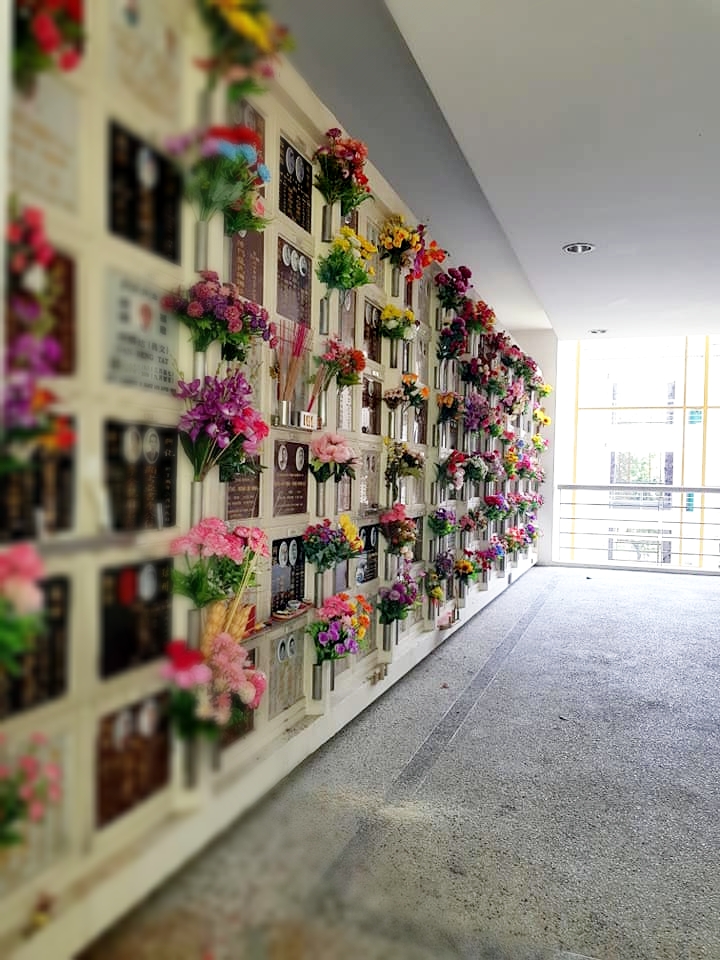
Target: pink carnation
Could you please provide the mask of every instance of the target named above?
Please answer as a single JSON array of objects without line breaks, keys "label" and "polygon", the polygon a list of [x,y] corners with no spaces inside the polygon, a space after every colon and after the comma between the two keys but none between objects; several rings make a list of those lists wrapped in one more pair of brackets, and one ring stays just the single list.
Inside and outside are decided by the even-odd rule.
[{"label": "pink carnation", "polygon": [[355,454],[348,444],[346,439],[340,434],[327,432],[312,440],[310,446],[310,451],[312,458],[323,463],[337,463],[341,464],[350,462],[355,459]]},{"label": "pink carnation", "polygon": [[17,576],[7,578],[0,586],[0,596],[4,596],[19,615],[25,615],[35,613],[42,609],[44,602],[44,596],[42,591],[33,581]]},{"label": "pink carnation", "polygon": [[26,542],[9,548],[0,554],[0,583],[10,576],[17,576],[33,580],[38,580],[44,576],[44,564],[34,547]]},{"label": "pink carnation", "polygon": [[187,312],[188,316],[195,318],[203,317],[204,311],[202,304],[198,300],[193,300],[188,304],[187,308]]}]

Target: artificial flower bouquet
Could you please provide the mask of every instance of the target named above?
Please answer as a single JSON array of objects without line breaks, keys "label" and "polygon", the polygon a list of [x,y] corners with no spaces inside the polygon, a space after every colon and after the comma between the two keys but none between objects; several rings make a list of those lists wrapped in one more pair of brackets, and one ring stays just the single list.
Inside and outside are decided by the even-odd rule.
[{"label": "artificial flower bouquet", "polygon": [[424,272],[431,264],[435,263],[439,264],[443,263],[447,256],[447,251],[439,247],[436,241],[427,242],[427,229],[426,225],[421,223],[417,226],[416,231],[419,238],[419,243],[412,261],[409,276],[413,280],[419,280],[422,276]]},{"label": "artificial flower bouquet", "polygon": [[469,282],[473,272],[465,265],[455,268],[451,268],[446,272],[440,272],[434,277],[438,299],[442,307],[447,310],[463,311],[468,291],[473,285]]},{"label": "artificial flower bouquet", "polygon": [[204,480],[214,465],[221,465],[226,474],[257,472],[259,468],[252,456],[257,453],[262,440],[269,434],[269,428],[250,401],[252,389],[243,373],[237,369],[225,377],[211,376],[189,382],[179,380],[176,395],[186,402],[186,411],[182,414],[178,426],[181,444],[193,467],[194,481]]},{"label": "artificial flower bouquet", "polygon": [[439,581],[451,580],[454,574],[455,560],[455,556],[453,550],[447,550],[437,555],[434,564],[434,571]]},{"label": "artificial flower bouquet", "polygon": [[253,340],[264,340],[273,349],[277,344],[277,330],[266,309],[240,296],[235,283],[222,283],[215,271],[200,271],[200,280],[188,288],[165,294],[161,302],[163,308],[174,313],[178,320],[189,328],[193,347],[197,351],[205,351],[214,341],[221,344],[223,359],[245,361]]},{"label": "artificial flower bouquet", "polygon": [[506,553],[515,553],[528,545],[531,541],[526,535],[524,527],[510,526],[505,532],[501,539]]},{"label": "artificial flower bouquet", "polygon": [[509,445],[505,450],[503,460],[504,465],[507,476],[510,479],[514,479],[517,475],[517,465],[520,459],[521,455],[518,449],[515,445]]},{"label": "artificial flower bouquet", "polygon": [[331,569],[347,559],[358,556],[363,552],[363,542],[356,527],[346,513],[339,517],[338,528],[333,528],[329,519],[325,519],[322,523],[308,526],[303,534],[303,547],[306,560],[314,566],[319,573]]},{"label": "artificial flower bouquet", "polygon": [[438,407],[438,423],[442,424],[446,423],[455,422],[462,416],[463,410],[463,398],[458,394],[452,391],[441,392],[436,395],[436,400]]},{"label": "artificial flower bouquet", "polygon": [[487,521],[497,521],[505,519],[510,515],[511,509],[506,497],[503,493],[487,494],[484,499],[483,513]]},{"label": "artificial flower bouquet", "polygon": [[485,334],[489,333],[493,330],[496,320],[495,312],[483,300],[473,301],[467,298],[462,307],[463,315],[469,333]]},{"label": "artificial flower bouquet", "polygon": [[480,422],[480,429],[494,438],[501,438],[505,429],[506,415],[501,407],[489,407]]},{"label": "artificial flower bouquet", "polygon": [[51,70],[69,72],[75,69],[81,60],[84,39],[83,16],[83,0],[14,0],[12,65],[14,86],[23,94],[28,95],[34,91],[38,75]]},{"label": "artificial flower bouquet", "polygon": [[255,668],[245,648],[228,632],[221,632],[212,637],[204,651],[192,649],[183,641],[172,641],[166,648],[167,659],[161,666],[161,676],[170,682],[169,714],[179,736],[184,739],[192,739],[198,736],[214,739],[225,729],[244,724],[248,713],[257,709],[267,686],[265,674]]},{"label": "artificial flower bouquet", "polygon": [[210,58],[195,62],[207,71],[211,90],[222,77],[228,82],[228,96],[231,101],[237,101],[250,94],[262,92],[261,81],[273,77],[273,64],[279,53],[292,48],[292,40],[286,27],[280,25],[269,15],[267,3],[262,0],[196,0],[198,12],[209,36]]},{"label": "artificial flower bouquet", "polygon": [[454,510],[448,508],[438,507],[427,516],[428,526],[431,532],[439,537],[444,537],[453,533],[458,529],[457,516]]},{"label": "artificial flower bouquet", "polygon": [[546,450],[549,444],[548,439],[543,437],[538,433],[536,433],[531,436],[531,442],[534,449],[538,452],[542,452]]},{"label": "artificial flower bouquet", "polygon": [[505,395],[501,400],[500,404],[507,415],[514,416],[523,414],[526,410],[529,404],[529,397],[524,388],[524,380],[518,379],[508,385]]},{"label": "artificial flower bouquet", "polygon": [[480,483],[485,481],[488,477],[488,467],[486,462],[480,453],[477,452],[467,455],[464,465],[465,474],[468,480],[474,483]]},{"label": "artificial flower bouquet", "polygon": [[385,221],[380,230],[378,242],[380,253],[380,259],[388,259],[393,267],[400,268],[413,266],[416,256],[422,247],[422,240],[421,235],[417,227],[409,227],[402,216],[398,214],[394,214]]},{"label": "artificial flower bouquet", "polygon": [[385,470],[385,478],[386,486],[390,488],[393,501],[398,498],[398,480],[403,477],[421,477],[424,466],[424,455],[420,452],[411,451],[406,442],[397,441],[385,436],[384,441],[388,451],[387,464]]},{"label": "artificial flower bouquet", "polygon": [[493,450],[476,454],[484,461],[487,471],[484,481],[488,482],[503,482],[507,477],[504,466],[502,454],[499,450]]},{"label": "artificial flower bouquet", "polygon": [[406,619],[411,611],[420,605],[420,593],[418,584],[408,571],[404,569],[389,587],[380,587],[378,594],[377,608],[379,612],[379,621],[383,625]]},{"label": "artificial flower bouquet", "polygon": [[39,451],[54,452],[71,449],[75,441],[75,435],[68,417],[58,415],[53,409],[58,398],[50,391],[38,385],[35,371],[27,368],[6,371],[4,382],[0,383],[0,414],[4,428],[0,432],[0,476],[34,468],[33,455]]},{"label": "artificial flower bouquet", "polygon": [[23,543],[9,547],[0,553],[0,678],[3,673],[16,674],[20,672],[20,659],[41,631],[43,626],[42,612],[44,597],[39,582],[44,574],[43,562],[32,545]]},{"label": "artificial flower bouquet", "polygon": [[455,560],[454,573],[455,577],[459,582],[466,586],[477,578],[479,572],[477,566],[472,558],[473,554],[466,551],[464,556]]},{"label": "artificial flower bouquet", "polygon": [[328,205],[339,201],[341,206],[341,215],[346,218],[362,203],[371,197],[371,190],[368,179],[364,171],[368,153],[366,145],[360,141],[349,137],[343,137],[340,128],[331,128],[325,134],[327,142],[319,147],[312,156],[319,169],[315,176],[315,185]]},{"label": "artificial flower bouquet", "polygon": [[393,411],[405,404],[405,394],[402,387],[395,387],[384,392],[383,399],[389,410]]},{"label": "artificial flower bouquet", "polygon": [[340,593],[330,597],[317,611],[319,619],[310,623],[307,628],[307,632],[314,641],[318,665],[324,661],[341,659],[351,653],[358,653],[370,623],[371,606],[362,595],[351,596],[346,593]]},{"label": "artificial flower bouquet", "polygon": [[478,521],[472,511],[469,512],[461,516],[458,523],[459,529],[462,533],[472,534],[476,532],[478,528]]},{"label": "artificial flower bouquet", "polygon": [[258,190],[271,179],[269,168],[259,160],[260,138],[256,132],[245,126],[240,125],[232,127],[214,126],[167,138],[165,148],[177,161],[183,171],[185,197],[192,206],[199,221],[207,221],[217,212],[225,214],[225,231],[228,236],[243,230],[262,230],[267,224],[264,214],[264,205]]},{"label": "artificial flower bouquet", "polygon": [[175,592],[192,600],[195,607],[202,608],[217,602],[223,604],[233,598],[241,599],[248,588],[254,586],[257,567],[260,559],[269,557],[269,547],[266,534],[260,528],[240,526],[230,528],[223,519],[211,517],[202,520],[183,535],[174,539],[169,547],[172,556],[185,556],[186,570],[173,570],[173,587]]},{"label": "artificial flower bouquet", "polygon": [[401,380],[401,388],[403,392],[404,402],[409,406],[415,409],[419,409],[428,399],[430,395],[430,391],[428,387],[419,383],[418,375],[413,373],[403,373]]},{"label": "artificial flower bouquet", "polygon": [[533,499],[531,495],[521,492],[508,492],[506,495],[509,505],[519,518],[524,518],[533,509]]},{"label": "artificial flower bouquet", "polygon": [[362,351],[343,345],[337,337],[330,337],[327,342],[325,350],[316,360],[318,368],[313,378],[313,387],[307,410],[311,411],[315,401],[322,391],[327,391],[334,379],[339,389],[360,384],[360,376],[366,365],[366,358]]},{"label": "artificial flower bouquet", "polygon": [[[481,572],[489,572],[494,568],[499,557],[503,556],[504,552],[498,540],[489,547],[485,549],[473,552],[473,559]],[[497,551],[500,546],[500,552]]]},{"label": "artificial flower bouquet", "polygon": [[467,383],[477,389],[485,385],[485,379],[487,368],[478,357],[473,357],[468,360],[460,360],[459,367],[460,378],[462,382]]},{"label": "artificial flower bouquet", "polygon": [[521,479],[538,479],[539,467],[536,458],[527,452],[523,451],[519,456],[515,466],[515,472],[517,477]]},{"label": "artificial flower bouquet", "polygon": [[346,475],[354,480],[355,474],[354,466],[357,462],[356,455],[343,435],[337,433],[327,432],[313,439],[310,444],[310,455],[309,468],[318,483],[325,483],[331,476],[337,484]]},{"label": "artificial flower bouquet", "polygon": [[35,733],[30,736],[28,744],[19,755],[9,755],[4,735],[0,735],[0,850],[23,844],[26,839],[27,826],[44,822],[50,809],[62,801],[62,772],[59,764],[44,759],[41,752],[48,745],[45,734]]},{"label": "artificial flower bouquet", "polygon": [[462,416],[464,428],[466,432],[471,433],[477,432],[480,428],[483,418],[487,415],[488,409],[488,403],[486,398],[479,393],[472,391],[466,395],[464,399]]},{"label": "artificial flower bouquet", "polygon": [[468,458],[466,454],[454,449],[451,454],[443,461],[436,465],[436,471],[438,484],[444,488],[449,486],[457,490],[461,489],[465,480],[466,462]]},{"label": "artificial flower bouquet", "polygon": [[380,315],[379,329],[380,335],[388,339],[412,340],[416,335],[419,324],[412,309],[406,308],[399,308],[389,303],[382,311]]},{"label": "artificial flower bouquet", "polygon": [[50,276],[48,270],[55,256],[55,251],[46,234],[44,212],[38,207],[19,207],[15,199],[11,199],[8,212],[8,221],[6,229],[7,257],[8,302],[11,313],[15,316],[22,328],[29,329],[38,336],[46,336],[55,320],[47,309],[50,291]]},{"label": "artificial flower bouquet", "polygon": [[536,404],[533,410],[532,417],[534,421],[538,424],[538,428],[543,426],[547,427],[552,423],[551,418],[546,413],[543,407]]},{"label": "artificial flower bouquet", "polygon": [[379,515],[379,525],[381,533],[386,541],[386,549],[389,554],[403,557],[407,559],[412,557],[417,539],[417,528],[416,521],[407,516],[405,505],[397,503]]},{"label": "artificial flower bouquet", "polygon": [[375,272],[370,260],[377,252],[377,248],[365,238],[357,233],[348,226],[343,226],[333,241],[326,255],[318,258],[316,274],[321,283],[325,284],[329,292],[334,289],[345,291],[356,289],[373,281]]},{"label": "artificial flower bouquet", "polygon": [[443,326],[439,334],[436,350],[436,355],[439,360],[456,359],[462,356],[467,350],[468,331],[462,316],[454,316],[451,321]]}]

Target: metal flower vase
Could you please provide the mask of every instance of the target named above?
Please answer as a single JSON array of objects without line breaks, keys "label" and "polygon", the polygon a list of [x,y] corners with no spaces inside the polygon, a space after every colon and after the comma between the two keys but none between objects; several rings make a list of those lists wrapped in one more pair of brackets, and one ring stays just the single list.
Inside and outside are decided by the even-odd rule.
[{"label": "metal flower vase", "polygon": [[318,429],[323,429],[327,428],[328,418],[328,412],[327,391],[322,389],[318,395],[317,418],[318,416]]},{"label": "metal flower vase", "polygon": [[399,563],[399,558],[397,555],[386,552],[385,555],[385,580],[389,581],[395,579],[398,573]]},{"label": "metal flower vase", "polygon": [[319,333],[322,335],[329,335],[330,329],[330,291],[326,295],[321,298],[319,306]]},{"label": "metal flower vase", "polygon": [[325,598],[325,576],[323,571],[315,571],[314,578],[314,604],[317,609],[323,605]]},{"label": "metal flower vase", "polygon": [[326,689],[333,691],[335,683],[335,669],[333,660],[325,660],[321,662],[313,664],[312,671],[312,699],[317,701],[322,700]]},{"label": "metal flower vase", "polygon": [[208,269],[209,247],[209,220],[198,220],[195,226],[195,261],[194,265],[197,272],[203,271]]},{"label": "metal flower vase", "polygon": [[398,360],[399,340],[396,338],[389,338],[389,353],[390,357],[389,362],[390,368],[397,369],[398,365]]},{"label": "metal flower vase", "polygon": [[388,436],[393,439],[398,439],[397,422],[398,409],[388,409]]},{"label": "metal flower vase", "polygon": [[326,513],[326,482],[316,482],[316,495],[315,512],[317,517],[324,517]]},{"label": "metal flower vase", "polygon": [[323,243],[331,243],[340,229],[341,223],[341,215],[340,202],[330,204],[325,204],[322,209],[321,238]]},{"label": "metal flower vase", "polygon": [[410,372],[411,364],[411,342],[407,340],[402,340],[402,371],[405,373]]},{"label": "metal flower vase", "polygon": [[399,644],[399,622],[396,620],[390,623],[386,623],[382,625],[383,629],[382,634],[382,647],[384,652],[391,652],[393,645]]},{"label": "metal flower vase", "polygon": [[458,579],[457,592],[458,605],[462,607],[466,605],[467,600],[468,582],[464,579]]},{"label": "metal flower vase", "polygon": [[391,272],[391,297],[400,297],[402,273],[401,268],[397,266],[393,266]]}]

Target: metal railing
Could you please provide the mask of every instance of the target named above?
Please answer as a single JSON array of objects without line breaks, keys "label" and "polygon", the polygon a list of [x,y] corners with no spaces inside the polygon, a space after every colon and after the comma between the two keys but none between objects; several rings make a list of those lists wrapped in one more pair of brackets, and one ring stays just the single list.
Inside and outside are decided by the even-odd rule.
[{"label": "metal railing", "polygon": [[559,484],[558,529],[559,538],[558,561],[566,563],[690,570],[720,572],[720,487],[694,486],[672,486],[661,484],[624,484],[602,485]]}]

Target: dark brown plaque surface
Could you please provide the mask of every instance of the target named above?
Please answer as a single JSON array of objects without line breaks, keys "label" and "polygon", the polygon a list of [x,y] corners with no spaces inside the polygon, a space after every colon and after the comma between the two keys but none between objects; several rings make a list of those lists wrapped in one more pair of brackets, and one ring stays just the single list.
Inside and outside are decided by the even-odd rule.
[{"label": "dark brown plaque surface", "polygon": [[355,347],[355,318],[356,302],[357,296],[355,291],[340,291],[339,296],[339,319],[338,328],[341,341],[347,346]]},{"label": "dark brown plaque surface", "polygon": [[312,193],[313,171],[311,162],[301,155],[287,139],[280,137],[279,206],[280,211],[309,233],[311,229],[312,213]]},{"label": "dark brown plaque surface", "polygon": [[175,429],[145,424],[107,421],[104,440],[106,481],[109,493],[112,530],[127,531],[158,528],[161,513],[163,527],[175,525],[177,449],[177,433]]},{"label": "dark brown plaque surface", "polygon": [[313,265],[312,260],[283,238],[279,236],[277,254],[277,312],[295,322],[309,325],[311,321],[311,284]]},{"label": "dark brown plaque surface", "polygon": [[168,701],[166,694],[159,694],[134,703],[101,718],[98,725],[96,748],[96,825],[100,829],[125,814],[168,785],[170,778],[170,741],[167,711]]},{"label": "dark brown plaque surface", "polygon": [[[259,517],[260,491],[260,473],[254,474],[242,474],[225,484],[226,488],[226,519],[230,522]],[[258,461],[257,457],[251,459]]]},{"label": "dark brown plaque surface", "polygon": [[274,451],[273,482],[273,516],[280,516],[307,513],[308,464],[308,454],[309,448],[307,444],[276,440]]},{"label": "dark brown plaque surface", "polygon": [[273,541],[271,547],[271,609],[273,613],[284,608],[289,600],[302,600],[305,595],[305,561],[302,536],[281,539]]},{"label": "dark brown plaque surface", "polygon": [[378,559],[379,529],[378,525],[371,525],[360,528],[359,533],[360,537],[363,541],[363,553],[358,562],[356,578],[358,584],[366,583],[378,577]]},{"label": "dark brown plaque surface", "polygon": [[171,637],[171,575],[173,563],[170,559],[106,569],[101,572],[101,637],[99,673],[104,679],[161,657]]},{"label": "dark brown plaque surface", "polygon": [[381,435],[381,427],[382,382],[367,377],[363,377],[362,386],[362,396],[361,429],[363,433],[374,435]]},{"label": "dark brown plaque surface", "polygon": [[417,444],[426,444],[427,442],[428,403],[425,400],[420,407],[415,408],[414,433],[414,442]]},{"label": "dark brown plaque surface", "polygon": [[66,694],[67,686],[69,646],[68,637],[70,589],[68,578],[57,577],[44,580],[42,587],[45,598],[45,629],[35,640],[30,651],[21,658],[21,673],[17,676],[12,676],[0,670],[0,720],[40,705]]},{"label": "dark brown plaque surface", "polygon": [[[37,512],[41,508],[45,532],[51,533],[70,530],[74,522],[75,503],[74,488],[75,460],[75,447],[69,450],[51,451],[42,451],[35,455],[26,470],[15,472],[3,478],[0,488],[0,543],[16,540],[36,538],[38,527]],[[69,427],[74,430],[72,420]]]},{"label": "dark brown plaque surface", "polygon": [[182,184],[179,171],[171,162],[134,134],[112,121],[109,127],[108,161],[109,170],[108,224],[110,232],[174,263],[180,263],[180,204],[182,193]]},{"label": "dark brown plaque surface", "polygon": [[368,358],[379,363],[381,360],[381,339],[379,331],[381,308],[367,299],[364,308],[364,338],[363,348]]},{"label": "dark brown plaque surface", "polygon": [[231,242],[231,271],[232,281],[237,284],[241,295],[258,304],[262,304],[264,296],[264,232],[250,231],[244,236],[234,235]]}]

